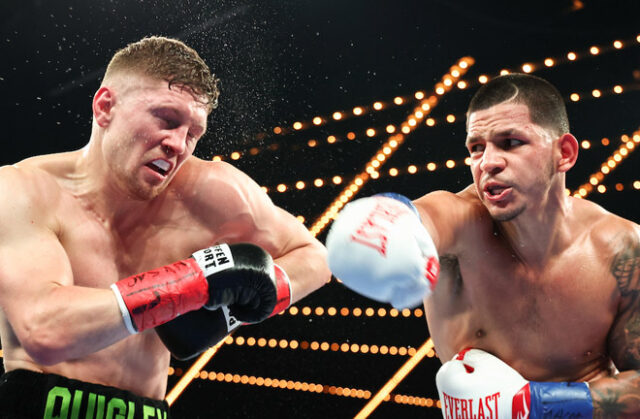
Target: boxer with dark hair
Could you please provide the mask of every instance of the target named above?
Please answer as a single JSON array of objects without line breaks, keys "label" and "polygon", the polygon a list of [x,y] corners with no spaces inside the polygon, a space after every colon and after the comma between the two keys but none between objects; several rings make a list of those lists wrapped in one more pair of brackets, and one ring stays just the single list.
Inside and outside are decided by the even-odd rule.
[{"label": "boxer with dark hair", "polygon": [[436,377],[444,418],[589,418],[640,417],[640,226],[610,213],[594,203],[567,195],[564,175],[575,163],[579,149],[577,140],[571,135],[562,96],[547,82],[532,75],[514,74],[495,78],[479,89],[471,102],[467,116],[467,147],[474,184],[457,193],[434,191],[414,201],[389,195],[363,198],[348,204],[336,219],[327,238],[330,268],[346,285],[368,297],[392,303],[395,307],[408,307],[423,301],[429,328],[438,356],[445,362]]},{"label": "boxer with dark hair", "polygon": [[0,380],[0,418],[109,417],[167,417],[165,394],[171,350],[179,358],[191,358],[223,338],[238,322],[260,322],[323,285],[330,277],[323,246],[292,215],[274,205],[253,179],[226,163],[200,160],[191,154],[205,132],[208,115],[218,102],[217,80],[197,52],[177,40],[153,36],[132,44],[114,54],[92,103],[93,119],[90,141],[82,150],[29,158],[14,165],[0,168],[0,271],[0,331],[6,372]]}]

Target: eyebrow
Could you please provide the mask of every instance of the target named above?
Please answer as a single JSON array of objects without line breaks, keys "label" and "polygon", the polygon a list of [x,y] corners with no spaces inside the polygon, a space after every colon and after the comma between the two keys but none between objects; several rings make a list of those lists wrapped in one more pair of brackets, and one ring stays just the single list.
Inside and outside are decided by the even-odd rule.
[{"label": "eyebrow", "polygon": [[[509,128],[493,133],[491,137],[507,137],[517,135],[515,136],[520,136],[524,135],[521,131],[516,128]],[[475,136],[467,137],[465,142],[465,146],[482,140],[483,136],[479,136]]]},{"label": "eyebrow", "polygon": [[[157,106],[156,109],[161,111],[170,112],[174,118],[184,119],[184,113],[175,105],[165,103]],[[204,125],[200,124],[199,122],[194,119],[189,119],[189,124],[196,132],[197,136],[203,135],[206,131],[206,124]]]}]

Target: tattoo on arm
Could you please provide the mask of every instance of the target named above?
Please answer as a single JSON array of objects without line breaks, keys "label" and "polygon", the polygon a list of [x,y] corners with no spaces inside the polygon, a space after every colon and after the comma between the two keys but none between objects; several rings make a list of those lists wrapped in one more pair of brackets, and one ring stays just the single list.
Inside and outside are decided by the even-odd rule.
[{"label": "tattoo on arm", "polygon": [[632,233],[624,236],[620,242],[620,250],[614,255],[610,269],[617,283],[622,298],[621,307],[624,325],[624,336],[619,336],[618,348],[621,352],[617,358],[618,362],[623,361],[619,368],[638,368],[640,364],[640,283],[640,244],[638,238]]},{"label": "tattoo on arm", "polygon": [[636,237],[625,236],[622,241],[622,248],[619,252],[615,254],[611,266],[611,272],[615,278],[623,298],[630,296],[637,297],[638,291],[638,279],[640,263],[640,246]]},{"label": "tattoo on arm", "polygon": [[611,356],[621,373],[614,377],[606,378],[606,384],[598,385],[596,381],[592,387],[592,393],[594,405],[594,418],[601,418],[636,417],[640,408],[640,241],[636,231],[632,231],[625,234],[617,240],[618,251],[614,254],[610,267],[610,271],[616,281],[621,299],[616,324],[611,332],[609,345]]},{"label": "tattoo on arm", "polygon": [[640,392],[640,373],[636,371],[626,373],[628,376],[621,380],[617,377],[613,377],[609,378],[610,382],[608,388],[592,388],[592,393],[594,405],[593,418],[608,418],[631,417],[628,412],[635,411],[637,405]]}]

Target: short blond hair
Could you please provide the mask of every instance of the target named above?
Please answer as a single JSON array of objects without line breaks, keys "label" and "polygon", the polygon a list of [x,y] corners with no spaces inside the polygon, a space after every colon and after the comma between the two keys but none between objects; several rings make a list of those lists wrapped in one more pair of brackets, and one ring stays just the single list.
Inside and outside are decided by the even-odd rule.
[{"label": "short blond hair", "polygon": [[108,65],[104,76],[105,80],[117,73],[136,73],[167,81],[170,89],[173,85],[189,88],[195,95],[203,97],[209,112],[217,107],[219,94],[219,81],[196,51],[179,40],[157,36],[143,38],[136,42],[129,44],[115,53]]}]

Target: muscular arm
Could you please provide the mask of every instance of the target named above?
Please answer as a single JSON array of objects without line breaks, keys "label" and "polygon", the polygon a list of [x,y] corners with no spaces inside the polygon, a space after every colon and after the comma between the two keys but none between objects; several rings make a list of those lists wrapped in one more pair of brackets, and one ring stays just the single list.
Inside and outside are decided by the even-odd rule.
[{"label": "muscular arm", "polygon": [[[313,238],[306,228],[292,215],[277,207],[267,210],[269,218],[273,217],[271,222],[275,229],[270,232],[263,232],[264,238],[272,243],[274,260],[286,271],[291,281],[292,293],[292,302],[296,302],[328,282],[331,276],[326,261],[326,250],[320,242]],[[269,250],[269,246],[265,244],[265,248]]]},{"label": "muscular arm", "polygon": [[[198,164],[209,165],[206,170],[209,174],[200,190],[199,196],[205,200],[200,203],[201,208],[206,208],[204,223],[215,218],[217,223],[221,218],[226,220],[219,229],[221,235],[217,241],[240,242],[248,242],[256,244],[269,252],[277,263],[286,271],[291,281],[292,293],[292,303],[299,300],[329,281],[331,275],[326,262],[326,250],[295,217],[286,211],[274,205],[266,193],[247,175],[230,165],[222,162],[202,162]],[[225,205],[220,204],[220,196],[225,196]]]},{"label": "muscular arm", "polygon": [[[13,332],[28,355],[37,362],[45,365],[83,356],[103,348],[127,336],[113,293],[108,289],[97,289],[75,286],[70,262],[55,230],[55,218],[51,216],[51,208],[55,207],[58,198],[55,184],[38,173],[24,173],[14,168],[3,168],[0,172],[0,195],[12,198],[0,200],[0,297],[0,304]],[[5,348],[5,355],[8,359],[11,348]]]},{"label": "muscular arm", "polygon": [[613,377],[601,379],[590,383],[594,406],[594,418],[631,417],[640,416],[640,236],[638,226],[633,226],[630,231],[617,238],[614,244],[617,248],[611,263],[610,270],[617,283],[621,299],[619,311],[615,324],[609,336],[609,350],[612,358],[617,367],[621,372]]},{"label": "muscular arm", "polygon": [[445,191],[434,191],[414,201],[423,223],[433,240],[440,255],[449,254],[457,255],[461,251],[465,241],[463,233],[477,223],[477,219],[480,215],[479,206],[476,202],[474,188],[470,186],[456,194]]}]

